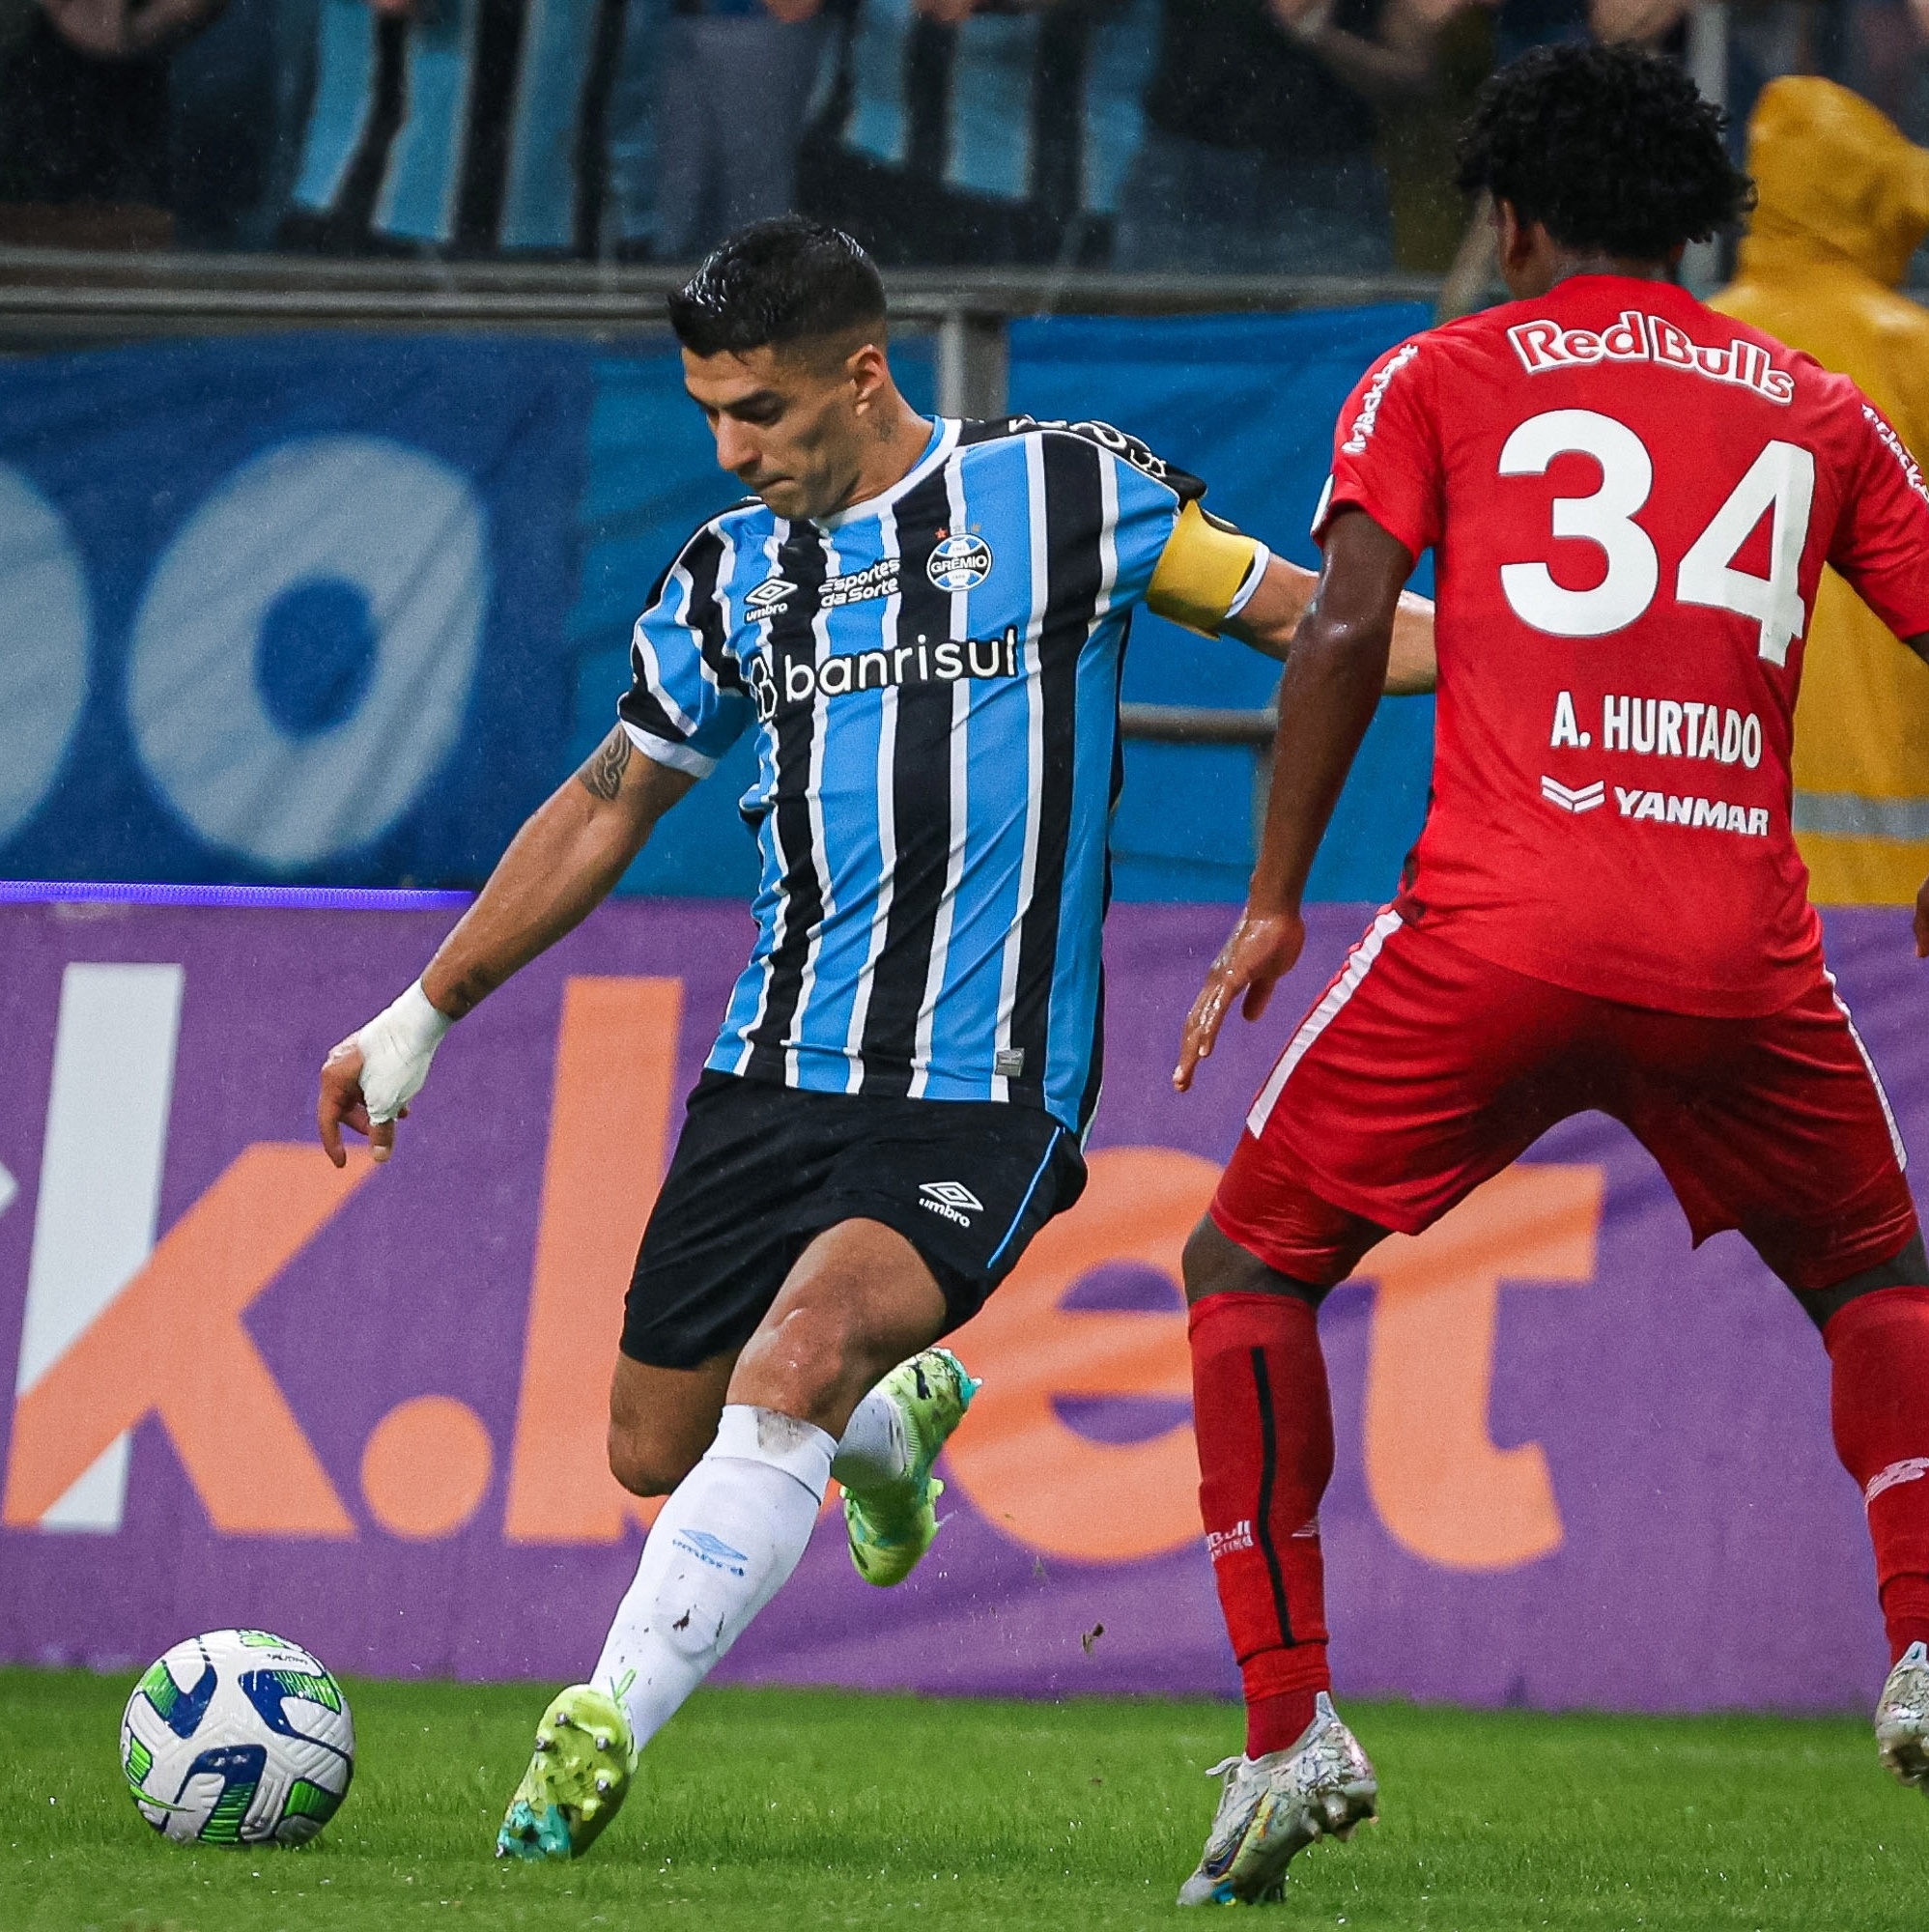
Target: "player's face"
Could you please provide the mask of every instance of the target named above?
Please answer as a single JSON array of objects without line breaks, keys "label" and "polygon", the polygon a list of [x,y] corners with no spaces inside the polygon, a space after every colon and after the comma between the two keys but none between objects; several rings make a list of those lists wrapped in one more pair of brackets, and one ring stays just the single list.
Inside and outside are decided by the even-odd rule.
[{"label": "player's face", "polygon": [[846,356],[761,347],[743,354],[725,353],[704,357],[683,350],[687,390],[702,409],[716,438],[719,463],[780,516],[795,519],[827,515],[849,501],[861,471],[865,416],[887,372],[882,351],[867,344]]}]

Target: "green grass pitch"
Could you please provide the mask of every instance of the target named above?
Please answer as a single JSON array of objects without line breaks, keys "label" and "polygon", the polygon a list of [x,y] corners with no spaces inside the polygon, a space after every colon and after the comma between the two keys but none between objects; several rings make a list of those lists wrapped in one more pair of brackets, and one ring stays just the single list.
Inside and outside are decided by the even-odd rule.
[{"label": "green grass pitch", "polygon": [[[654,1746],[625,1811],[589,1859],[569,1867],[498,1867],[489,1850],[546,1689],[353,1682],[360,1765],[348,1804],[316,1844],[297,1853],[182,1851],[153,1834],[131,1805],[115,1761],[116,1725],[128,1684],[83,1674],[0,1671],[0,1926],[7,1932],[252,1932],[452,1928],[993,1926],[1073,1932],[1188,1924],[1171,1900],[1197,1856],[1217,1791],[1200,1773],[1237,1743],[1237,1714],[1218,1704],[1092,1700],[1042,1705],[766,1690],[705,1690]],[[1525,1928],[1841,1928],[1846,1932],[1929,1928],[1929,1805],[1878,1772],[1866,1721],[1531,1716],[1359,1704],[1347,1708],[1382,1776],[1382,1822],[1347,1846],[1320,1846],[1294,1862],[1288,1899],[1262,1925],[1492,1932]]]}]

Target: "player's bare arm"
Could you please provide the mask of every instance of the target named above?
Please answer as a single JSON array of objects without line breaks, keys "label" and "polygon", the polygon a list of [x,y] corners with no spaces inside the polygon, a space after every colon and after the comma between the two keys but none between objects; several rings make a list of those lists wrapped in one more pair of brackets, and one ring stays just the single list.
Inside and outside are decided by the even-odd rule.
[{"label": "player's bare arm", "polygon": [[[1226,620],[1222,631],[1261,653],[1285,662],[1301,620],[1313,603],[1319,581],[1316,573],[1274,556],[1269,561],[1261,583],[1237,616]],[[1396,611],[1384,689],[1386,696],[1431,695],[1436,684],[1433,601],[1410,591],[1401,591]]]},{"label": "player's bare arm", "polygon": [[[1285,663],[1301,620],[1314,602],[1319,580],[1315,573],[1270,554],[1253,539],[1193,501],[1187,501],[1169,538],[1146,596],[1149,610],[1203,636],[1228,635],[1264,655]],[[1430,600],[1404,590],[1399,597],[1386,682],[1386,695],[1421,695],[1434,690],[1433,606]]]},{"label": "player's bare arm", "polygon": [[1213,965],[1185,1024],[1174,1086],[1184,1093],[1201,1059],[1208,1057],[1230,1006],[1237,999],[1248,1021],[1262,1016],[1276,982],[1296,961],[1305,937],[1299,908],[1312,863],[1358,748],[1387,683],[1397,612],[1413,558],[1403,545],[1363,513],[1352,511],[1338,515],[1327,537],[1319,591],[1298,630],[1282,682],[1272,778],[1261,847],[1244,911]]},{"label": "player's bare arm", "polygon": [[333,1047],[323,1066],[317,1116],[322,1144],[336,1166],[344,1165],[343,1126],[368,1137],[375,1159],[386,1160],[408,1098],[418,1089],[442,1034],[508,978],[575,927],[609,895],[661,818],[696,781],[635,751],[627,731],[618,724],[591,757],[524,824],[473,904],[436,953],[420,981],[382,1015]]}]

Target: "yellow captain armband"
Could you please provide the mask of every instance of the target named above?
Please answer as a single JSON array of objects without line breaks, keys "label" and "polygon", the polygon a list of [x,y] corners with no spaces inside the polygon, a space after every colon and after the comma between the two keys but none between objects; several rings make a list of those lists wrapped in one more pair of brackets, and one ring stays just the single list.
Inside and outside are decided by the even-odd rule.
[{"label": "yellow captain armband", "polygon": [[1262,543],[1205,512],[1196,500],[1185,502],[1155,569],[1147,594],[1147,606],[1155,613],[1202,635],[1216,636],[1229,616],[1239,609],[1264,570],[1269,554]]}]

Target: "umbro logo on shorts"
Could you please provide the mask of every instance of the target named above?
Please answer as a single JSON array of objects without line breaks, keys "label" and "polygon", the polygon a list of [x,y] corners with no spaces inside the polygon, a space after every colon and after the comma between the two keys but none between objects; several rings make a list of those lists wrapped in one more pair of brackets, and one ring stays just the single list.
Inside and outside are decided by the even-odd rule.
[{"label": "umbro logo on shorts", "polygon": [[983,1211],[983,1204],[967,1186],[954,1180],[922,1182],[920,1207],[966,1228],[972,1226],[972,1214]]},{"label": "umbro logo on shorts", "polygon": [[740,1577],[745,1576],[748,1557],[712,1533],[698,1529],[678,1529],[673,1540],[676,1547],[696,1557],[699,1562]]}]

